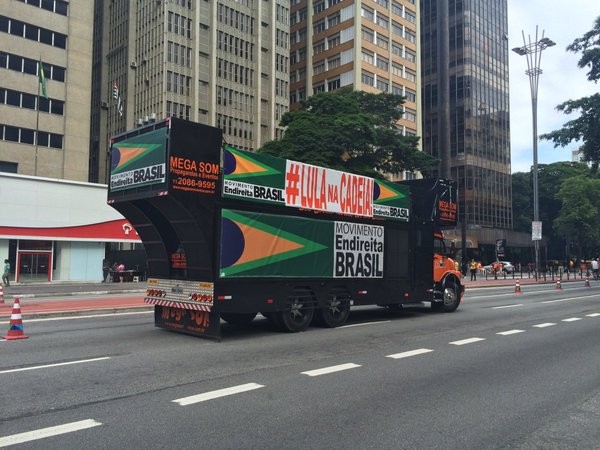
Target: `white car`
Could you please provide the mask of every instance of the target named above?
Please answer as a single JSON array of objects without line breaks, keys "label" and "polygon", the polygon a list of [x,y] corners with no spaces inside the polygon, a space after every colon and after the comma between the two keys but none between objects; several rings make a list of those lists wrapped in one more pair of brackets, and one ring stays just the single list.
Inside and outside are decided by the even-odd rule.
[{"label": "white car", "polygon": [[[509,273],[513,273],[515,269],[515,267],[508,261],[499,261],[502,265],[502,271],[508,274]],[[483,267],[484,272],[491,274],[493,274],[493,263]]]}]

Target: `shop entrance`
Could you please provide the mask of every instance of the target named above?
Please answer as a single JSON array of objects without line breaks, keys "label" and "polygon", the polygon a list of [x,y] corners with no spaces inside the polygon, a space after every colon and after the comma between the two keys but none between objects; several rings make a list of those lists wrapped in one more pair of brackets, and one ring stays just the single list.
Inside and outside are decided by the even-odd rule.
[{"label": "shop entrance", "polygon": [[42,282],[51,281],[51,274],[50,270],[52,252],[26,252],[20,251],[17,253],[16,282]]}]

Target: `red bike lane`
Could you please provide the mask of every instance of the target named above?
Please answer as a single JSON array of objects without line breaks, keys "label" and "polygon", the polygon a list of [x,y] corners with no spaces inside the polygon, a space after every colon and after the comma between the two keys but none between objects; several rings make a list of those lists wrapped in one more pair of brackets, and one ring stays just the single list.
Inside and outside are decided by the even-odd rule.
[{"label": "red bike lane", "polygon": [[[19,301],[21,313],[24,319],[31,315],[38,316],[49,315],[59,313],[79,313],[87,311],[94,312],[112,312],[123,309],[153,309],[152,305],[144,304],[144,296],[138,293],[137,295],[113,297],[77,298],[55,298],[49,299],[27,298],[20,298]],[[10,317],[12,312],[14,299],[5,297],[4,304],[0,304],[0,320]]]}]

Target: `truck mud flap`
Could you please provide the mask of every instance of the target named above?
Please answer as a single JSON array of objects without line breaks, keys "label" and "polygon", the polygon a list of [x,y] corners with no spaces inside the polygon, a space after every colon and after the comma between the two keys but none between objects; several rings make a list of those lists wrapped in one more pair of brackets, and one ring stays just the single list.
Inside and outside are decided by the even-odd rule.
[{"label": "truck mud flap", "polygon": [[154,315],[156,327],[161,328],[191,335],[219,341],[221,340],[220,316],[218,312],[198,311],[165,306],[155,305]]}]

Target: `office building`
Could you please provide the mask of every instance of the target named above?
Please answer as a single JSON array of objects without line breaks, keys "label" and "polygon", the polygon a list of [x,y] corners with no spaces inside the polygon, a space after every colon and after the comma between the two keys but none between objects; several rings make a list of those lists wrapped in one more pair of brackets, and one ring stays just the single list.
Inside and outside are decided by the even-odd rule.
[{"label": "office building", "polygon": [[236,1],[197,1],[187,0],[132,2],[125,0],[98,2],[95,19],[103,31],[95,37],[95,44],[103,48],[95,54],[93,101],[96,113],[92,125],[94,139],[91,158],[94,162],[93,181],[105,181],[108,169],[108,139],[111,135],[170,116],[177,117],[222,128],[226,142],[239,148],[253,150],[270,140],[281,137],[284,130],[277,125],[289,106],[289,1],[242,0]]},{"label": "office building", "polygon": [[[440,168],[433,175],[458,180],[461,231],[456,232],[457,240],[466,241],[477,250],[478,243],[493,244],[497,238],[506,238],[513,226],[509,115],[508,25],[506,0],[452,0],[448,1],[422,0],[421,5],[421,45],[423,108],[423,150],[441,159]],[[512,235],[509,243],[514,245],[519,238]],[[487,255],[490,260],[494,255]]]},{"label": "office building", "polygon": [[[88,181],[90,95],[91,87],[90,69],[92,52],[92,39],[90,31],[93,26],[92,1],[36,0],[3,0],[0,4],[0,141],[0,171],[82,181]],[[45,95],[41,79],[40,62],[43,68]]]},{"label": "office building", "polygon": [[420,72],[418,37],[418,3],[414,0],[368,0],[358,1],[322,0],[292,0],[290,14],[290,108],[299,107],[299,102],[319,92],[327,92],[346,87],[373,93],[386,92],[405,96],[404,114],[398,125],[399,132],[405,135],[421,135],[420,96],[418,88]]}]

